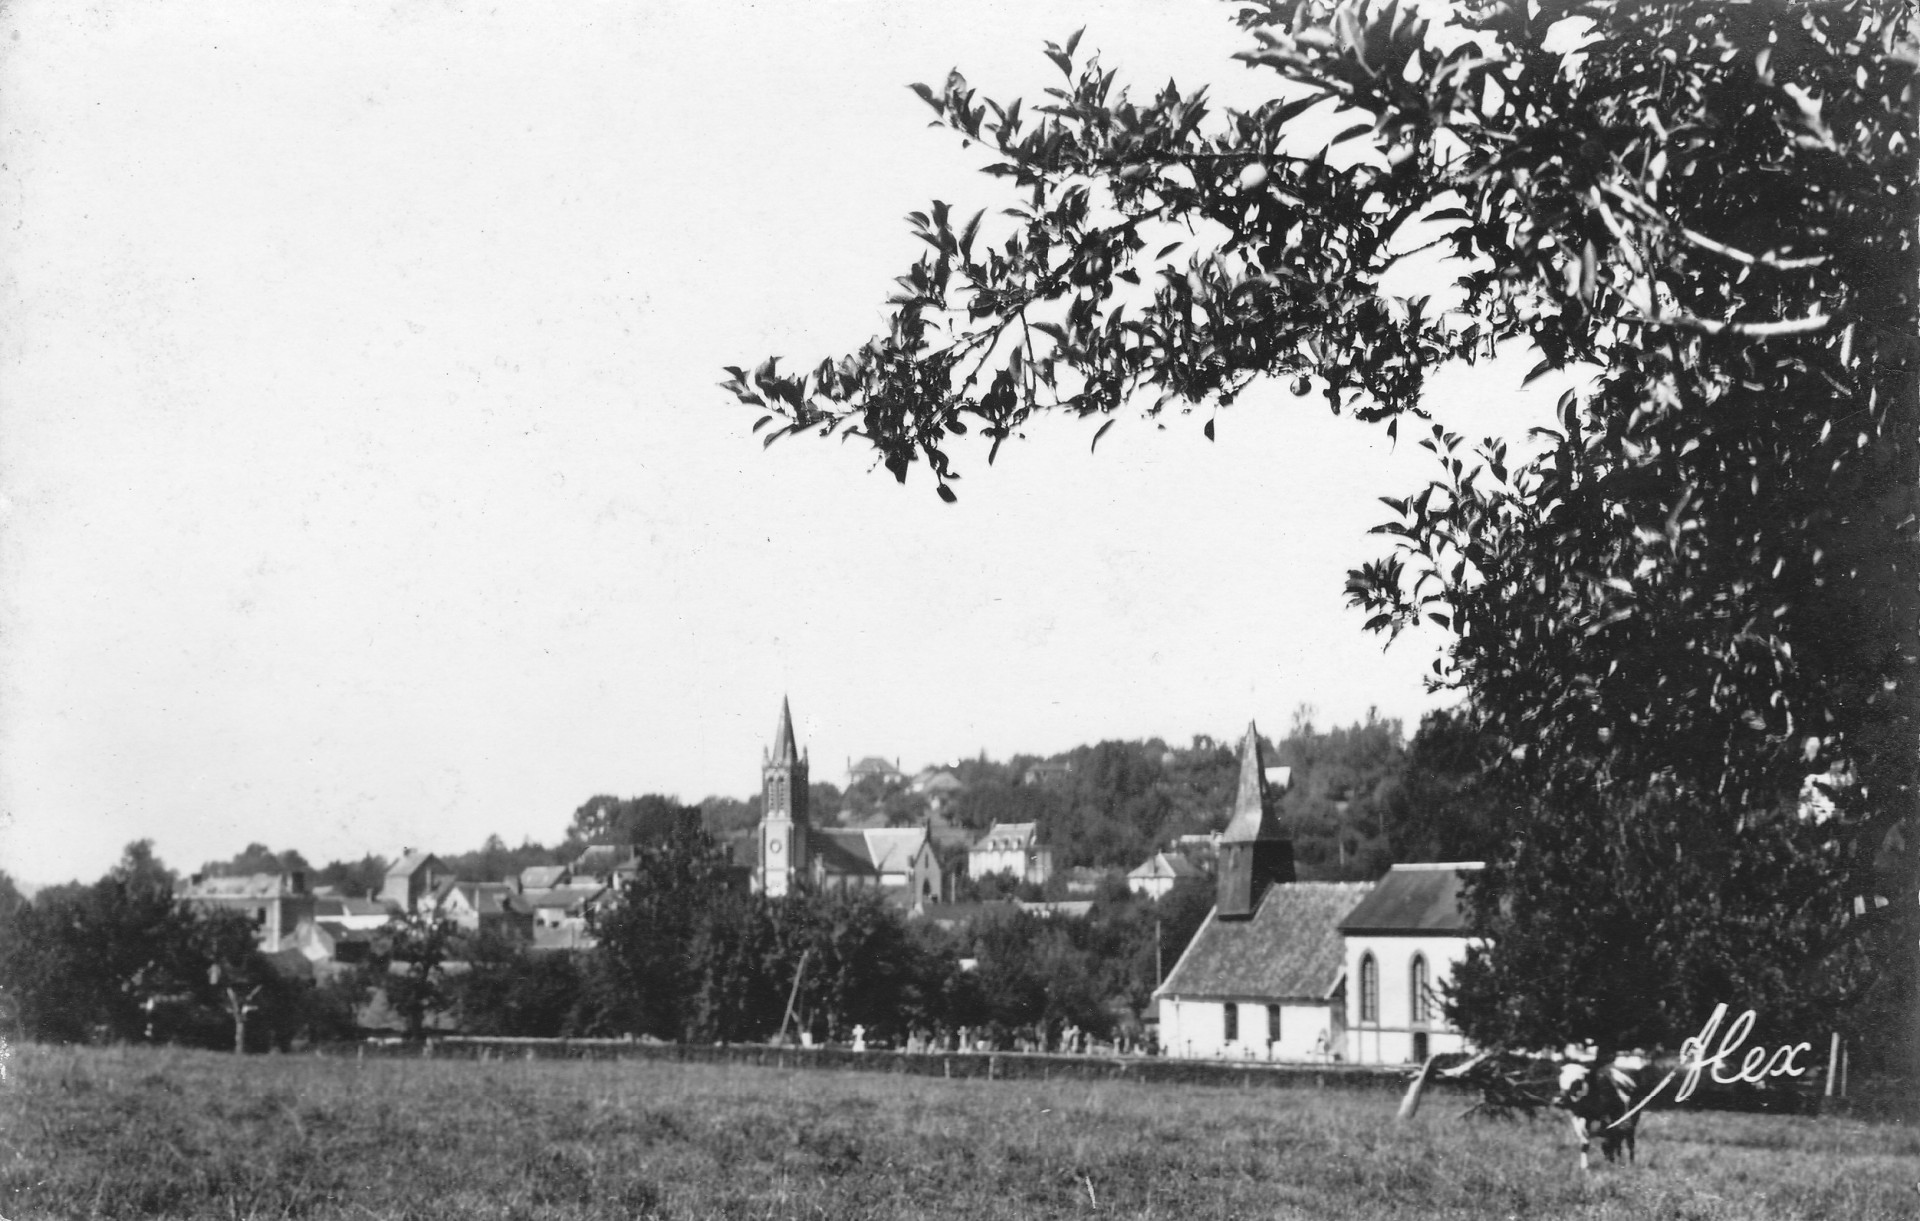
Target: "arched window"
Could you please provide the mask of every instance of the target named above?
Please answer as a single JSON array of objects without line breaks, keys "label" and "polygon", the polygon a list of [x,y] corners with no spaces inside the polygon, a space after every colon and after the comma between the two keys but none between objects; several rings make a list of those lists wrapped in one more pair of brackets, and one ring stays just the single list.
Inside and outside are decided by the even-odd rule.
[{"label": "arched window", "polygon": [[1359,984],[1360,1000],[1360,1022],[1377,1024],[1379,1020],[1379,984],[1377,963],[1371,952],[1366,952],[1361,959]]},{"label": "arched window", "polygon": [[1428,965],[1423,955],[1416,952],[1411,961],[1409,973],[1411,1024],[1418,1026],[1428,1024],[1431,1020],[1431,1002]]}]

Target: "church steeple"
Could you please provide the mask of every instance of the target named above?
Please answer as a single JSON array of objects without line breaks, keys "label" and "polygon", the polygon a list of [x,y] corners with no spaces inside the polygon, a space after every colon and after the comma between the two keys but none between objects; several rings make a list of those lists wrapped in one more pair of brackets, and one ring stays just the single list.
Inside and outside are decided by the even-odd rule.
[{"label": "church steeple", "polygon": [[766,762],[774,764],[790,765],[797,761],[799,756],[792,727],[792,722],[788,699],[783,696],[779,720],[774,736],[773,745]]},{"label": "church steeple", "polygon": [[759,889],[770,895],[783,895],[805,883],[808,860],[808,758],[797,748],[788,700],[783,696],[780,716],[771,748],[763,751],[762,819],[759,833],[760,861],[756,880]]},{"label": "church steeple", "polygon": [[1256,911],[1269,885],[1294,881],[1295,874],[1291,842],[1268,807],[1263,753],[1257,729],[1251,721],[1241,748],[1240,772],[1233,812],[1220,840],[1217,888],[1217,917],[1223,919],[1250,918]]}]

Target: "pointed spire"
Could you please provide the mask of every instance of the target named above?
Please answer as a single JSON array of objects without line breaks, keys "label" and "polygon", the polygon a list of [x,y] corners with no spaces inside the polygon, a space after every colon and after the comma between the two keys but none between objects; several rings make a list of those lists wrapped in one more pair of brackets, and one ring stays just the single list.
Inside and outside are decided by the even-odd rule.
[{"label": "pointed spire", "polygon": [[797,761],[799,757],[792,726],[792,721],[787,697],[783,695],[780,717],[775,733],[770,762],[776,764],[791,764]]},{"label": "pointed spire", "polygon": [[1267,791],[1263,754],[1257,729],[1251,720],[1240,751],[1240,772],[1232,817],[1221,837],[1222,843],[1280,839],[1285,838],[1276,820],[1267,812],[1265,799]]}]

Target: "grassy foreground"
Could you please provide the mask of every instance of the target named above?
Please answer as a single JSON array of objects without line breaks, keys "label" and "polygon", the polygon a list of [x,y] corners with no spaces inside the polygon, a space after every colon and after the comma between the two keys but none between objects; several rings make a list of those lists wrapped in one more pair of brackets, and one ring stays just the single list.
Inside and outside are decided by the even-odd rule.
[{"label": "grassy foreground", "polygon": [[84,1217],[473,1219],[650,1217],[1009,1218],[1114,1216],[1202,1221],[1228,1217],[1912,1218],[1920,1213],[1920,1131],[1839,1121],[1704,1113],[1651,1115],[1642,1130],[1641,1165],[1580,1178],[1563,1122],[1459,1122],[1457,1100],[1435,1099],[1414,1123],[1395,1125],[1390,1095],[1073,1082],[995,1082],[655,1063],[405,1061],[233,1056],[157,1049],[51,1049],[15,1048],[0,1088],[0,1213],[13,1220]]}]

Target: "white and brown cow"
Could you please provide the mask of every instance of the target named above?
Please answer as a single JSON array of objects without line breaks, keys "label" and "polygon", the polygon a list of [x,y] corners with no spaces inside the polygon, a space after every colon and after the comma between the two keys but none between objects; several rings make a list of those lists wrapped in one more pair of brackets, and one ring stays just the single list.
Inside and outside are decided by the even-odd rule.
[{"label": "white and brown cow", "polygon": [[1635,1160],[1635,1139],[1639,1115],[1635,1105],[1638,1083],[1628,1070],[1611,1061],[1603,1065],[1575,1061],[1562,1066],[1555,1106],[1568,1111],[1580,1146],[1580,1164],[1583,1171],[1590,1169],[1589,1153],[1592,1142],[1597,1139],[1608,1162],[1617,1161],[1623,1145],[1629,1164]]}]

